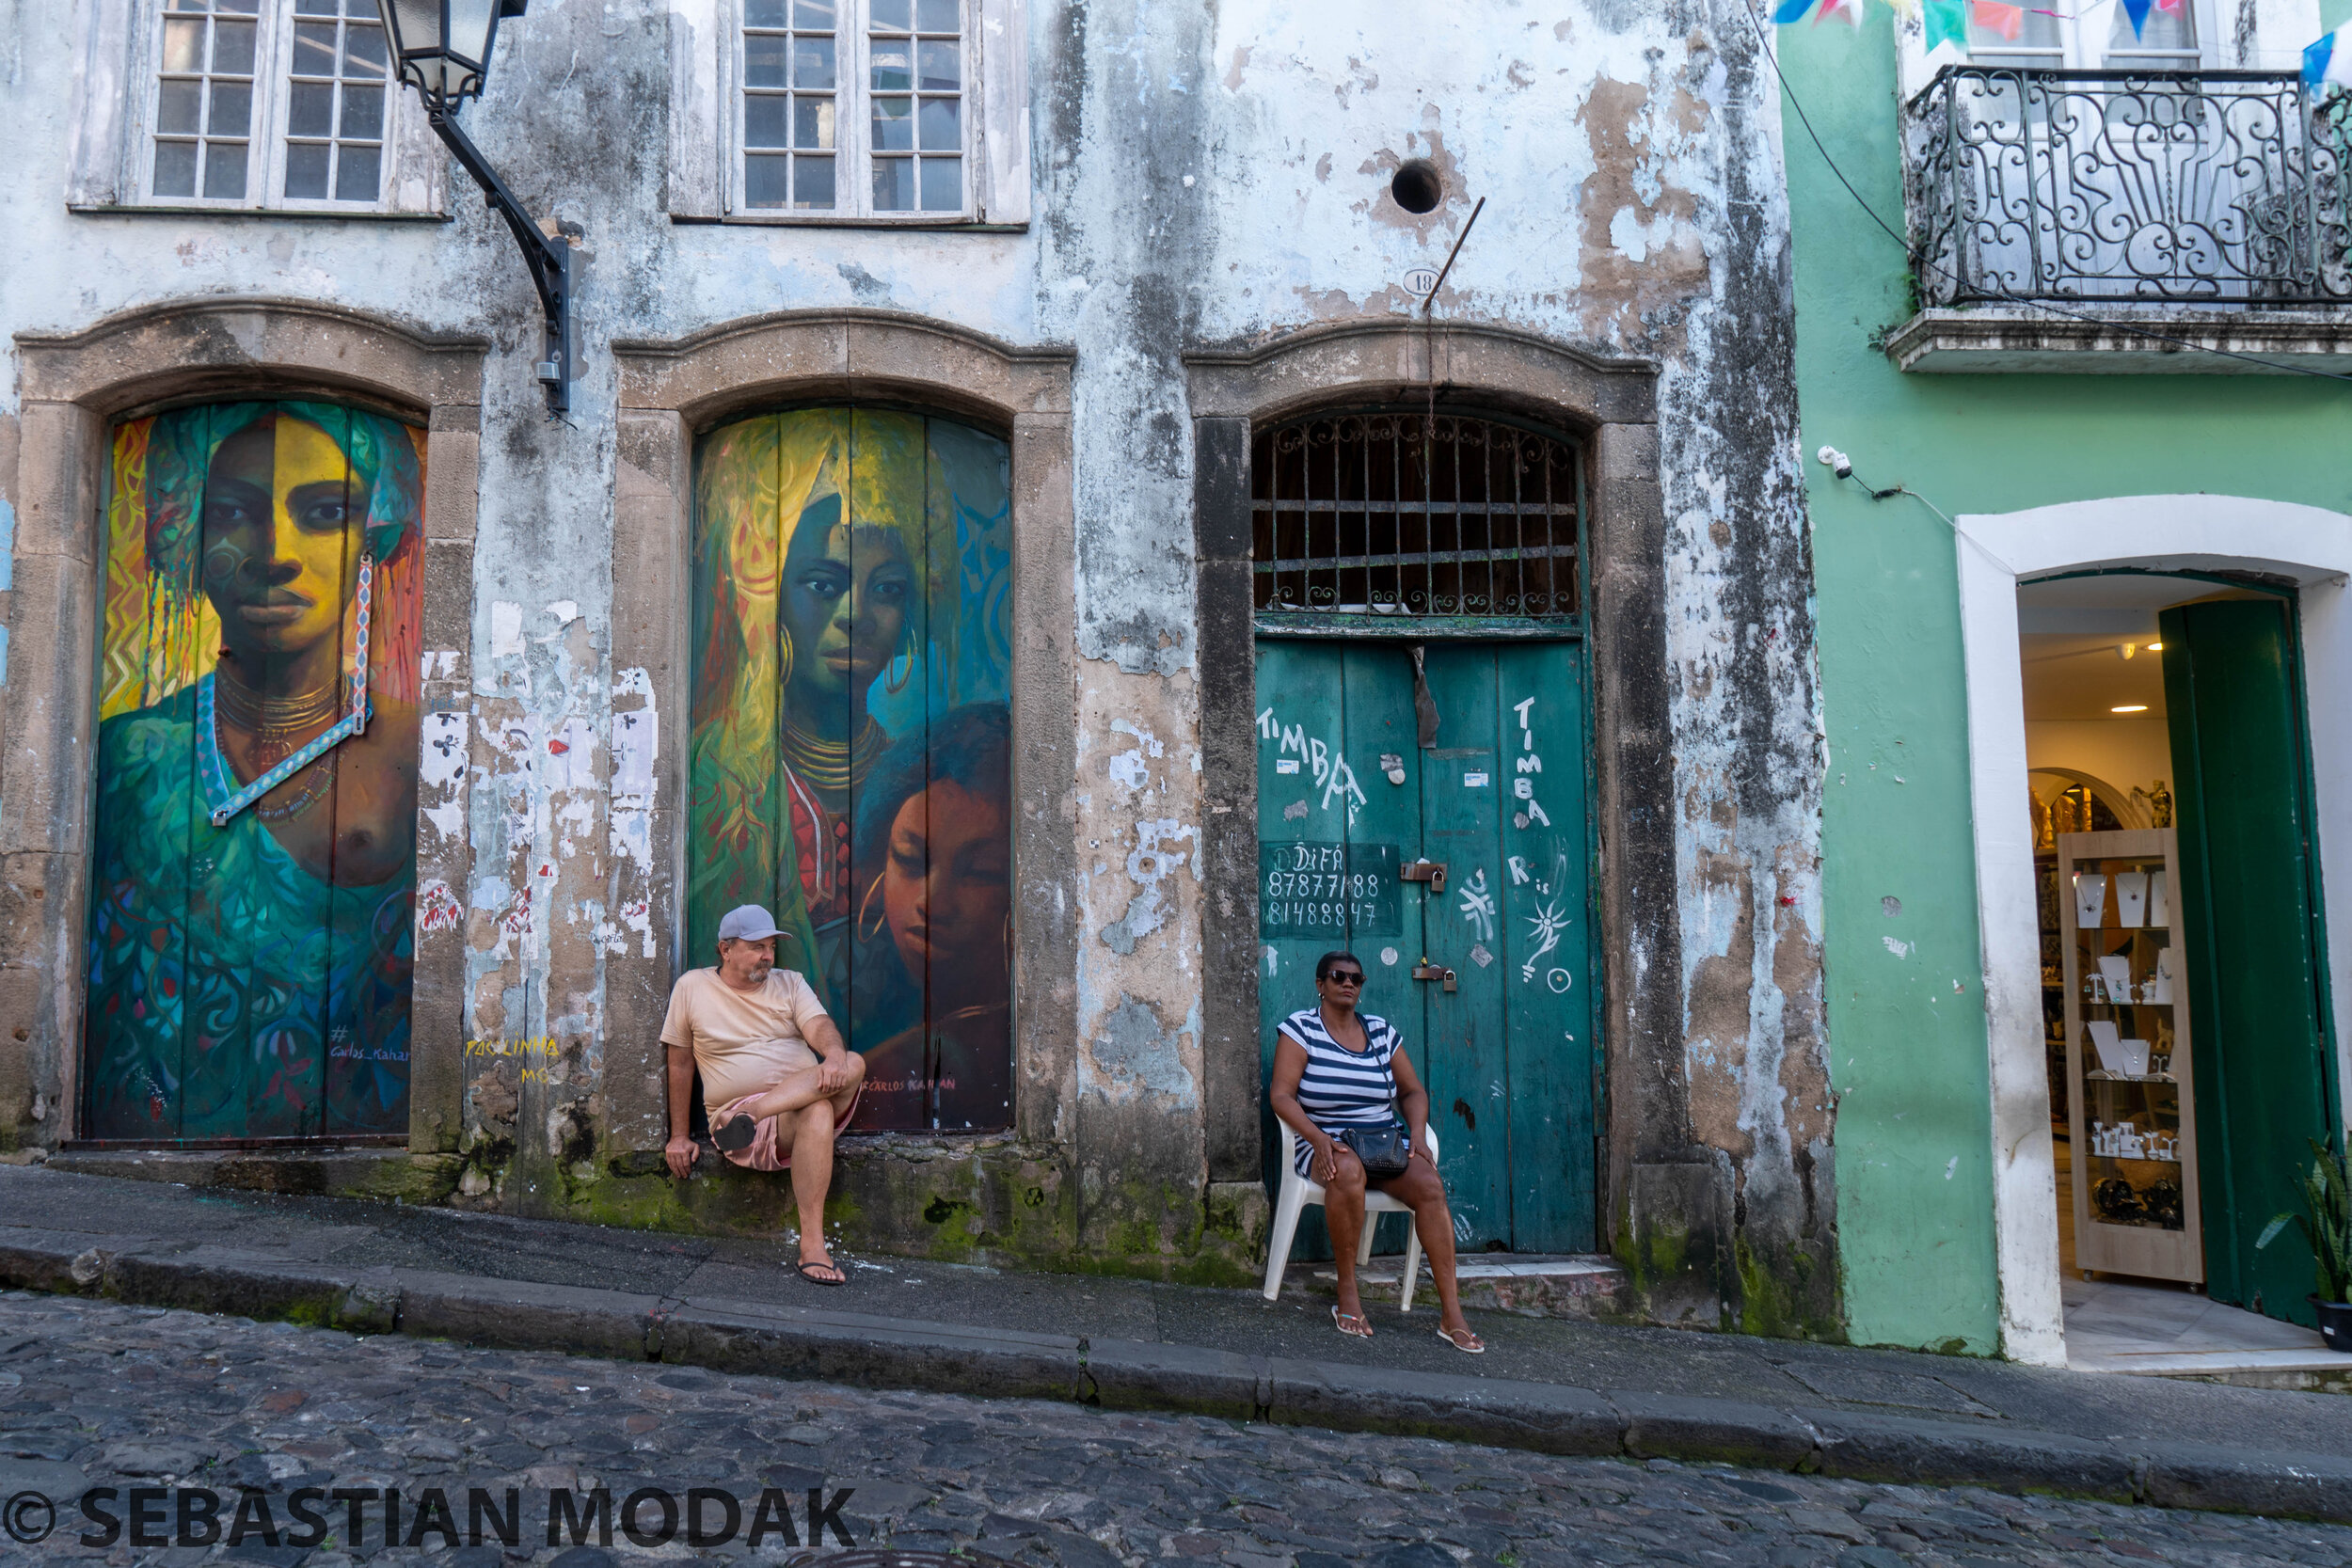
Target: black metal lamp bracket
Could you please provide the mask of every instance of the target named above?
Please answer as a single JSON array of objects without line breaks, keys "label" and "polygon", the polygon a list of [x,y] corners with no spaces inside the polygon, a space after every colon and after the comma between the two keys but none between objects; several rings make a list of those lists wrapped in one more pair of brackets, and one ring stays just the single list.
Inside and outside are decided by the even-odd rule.
[{"label": "black metal lamp bracket", "polygon": [[428,120],[435,132],[484,190],[488,205],[504,218],[523,254],[543,305],[546,338],[544,356],[536,365],[537,377],[546,388],[550,414],[567,413],[571,375],[569,315],[570,297],[570,245],[566,237],[545,235],[447,110],[428,110]]}]

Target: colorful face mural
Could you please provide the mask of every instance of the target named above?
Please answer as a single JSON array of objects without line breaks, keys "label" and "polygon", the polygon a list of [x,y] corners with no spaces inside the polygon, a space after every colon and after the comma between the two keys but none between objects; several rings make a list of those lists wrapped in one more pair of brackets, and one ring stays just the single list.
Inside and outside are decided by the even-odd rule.
[{"label": "colorful face mural", "polygon": [[742,902],[768,906],[784,930],[777,960],[804,973],[869,1069],[855,1129],[995,1129],[1010,1125],[1010,731],[1008,701],[1009,562],[1009,449],[1001,440],[956,423],[914,415],[834,408],[757,417],[723,427],[705,438],[697,457],[689,933],[691,961],[713,962],[718,919]]},{"label": "colorful face mural", "polygon": [[183,409],[119,425],[112,447],[87,986],[87,1127],[95,1138],[204,1141],[406,1133],[420,638],[421,432],[375,415],[314,402],[249,402]]}]

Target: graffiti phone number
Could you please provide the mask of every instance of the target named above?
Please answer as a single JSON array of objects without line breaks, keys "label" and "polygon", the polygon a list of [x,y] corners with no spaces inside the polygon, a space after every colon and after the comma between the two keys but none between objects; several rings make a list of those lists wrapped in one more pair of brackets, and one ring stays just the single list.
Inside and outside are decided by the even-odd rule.
[{"label": "graffiti phone number", "polygon": [[1276,939],[1338,935],[1393,935],[1399,931],[1398,847],[1321,841],[1261,844],[1261,937]]}]

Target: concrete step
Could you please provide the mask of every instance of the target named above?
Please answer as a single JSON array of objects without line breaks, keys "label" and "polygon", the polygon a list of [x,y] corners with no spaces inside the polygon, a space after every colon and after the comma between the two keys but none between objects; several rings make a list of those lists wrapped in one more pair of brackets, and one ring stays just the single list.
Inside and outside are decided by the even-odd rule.
[{"label": "concrete step", "polygon": [[[1457,1260],[1456,1276],[1463,1306],[1526,1316],[1609,1322],[1630,1311],[1629,1275],[1613,1258],[1604,1255],[1484,1254],[1465,1254]],[[1393,1298],[1401,1290],[1402,1256],[1374,1257],[1358,1274],[1359,1292]],[[1333,1263],[1293,1264],[1288,1276],[1295,1281],[1303,1273],[1322,1293],[1336,1294],[1337,1272]],[[1415,1293],[1416,1302],[1436,1306],[1435,1287],[1424,1258]]]}]

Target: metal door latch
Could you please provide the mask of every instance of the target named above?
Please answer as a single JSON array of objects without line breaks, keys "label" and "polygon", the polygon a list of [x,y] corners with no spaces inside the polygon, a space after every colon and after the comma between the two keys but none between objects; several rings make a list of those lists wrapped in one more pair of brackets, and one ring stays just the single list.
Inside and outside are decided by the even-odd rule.
[{"label": "metal door latch", "polygon": [[1425,956],[1412,968],[1411,976],[1416,981],[1442,981],[1442,988],[1445,992],[1451,993],[1456,990],[1456,974],[1454,969],[1431,963]]},{"label": "metal door latch", "polygon": [[1445,863],[1423,860],[1417,860],[1400,866],[1398,874],[1401,880],[1411,882],[1428,882],[1432,894],[1442,895],[1445,891],[1447,869]]}]

